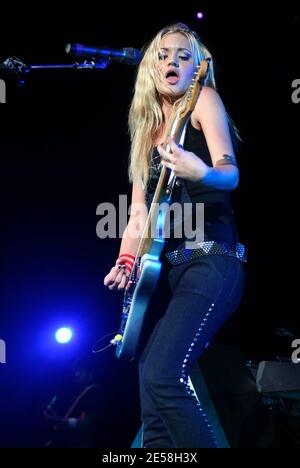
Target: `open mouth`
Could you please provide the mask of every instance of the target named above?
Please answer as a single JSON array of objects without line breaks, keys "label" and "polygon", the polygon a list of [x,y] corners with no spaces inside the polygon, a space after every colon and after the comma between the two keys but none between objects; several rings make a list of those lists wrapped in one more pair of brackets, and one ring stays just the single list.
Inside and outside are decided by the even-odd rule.
[{"label": "open mouth", "polygon": [[170,70],[166,73],[165,77],[168,83],[171,84],[176,84],[179,80],[179,73],[175,70]]}]

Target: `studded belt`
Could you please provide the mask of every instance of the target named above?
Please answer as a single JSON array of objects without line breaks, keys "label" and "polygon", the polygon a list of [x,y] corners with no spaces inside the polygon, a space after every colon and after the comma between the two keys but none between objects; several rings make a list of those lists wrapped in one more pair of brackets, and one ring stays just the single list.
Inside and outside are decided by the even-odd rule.
[{"label": "studded belt", "polygon": [[247,262],[247,258],[246,251],[244,245],[239,243],[235,244],[230,244],[225,242],[219,241],[206,241],[196,244],[200,247],[193,249],[188,248],[171,251],[166,253],[165,256],[170,263],[174,265],[177,265],[196,258],[207,255],[225,255],[237,258],[238,259],[243,262]]}]

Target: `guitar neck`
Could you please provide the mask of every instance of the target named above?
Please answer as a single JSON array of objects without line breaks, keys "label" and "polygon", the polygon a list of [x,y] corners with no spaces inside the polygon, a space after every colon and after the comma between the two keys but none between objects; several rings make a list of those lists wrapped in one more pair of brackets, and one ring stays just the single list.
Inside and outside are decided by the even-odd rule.
[{"label": "guitar neck", "polygon": [[[160,175],[150,208],[137,254],[137,257],[141,257],[150,250],[153,242],[153,228],[156,224],[159,205],[164,202],[170,204],[172,194],[172,190],[167,194],[166,192],[167,186],[171,171],[164,166],[162,167]],[[171,132],[169,137],[175,138],[177,144],[180,140],[185,127],[190,117],[191,112],[189,112],[183,117],[176,117],[173,123]]]},{"label": "guitar neck", "polygon": [[[156,226],[156,222],[159,205],[164,202],[170,204],[174,183],[176,180],[176,176],[174,176],[173,172],[163,166],[161,172],[151,205],[136,256],[136,259],[141,257],[146,253],[150,251],[154,241],[153,235],[154,231],[153,227]],[[174,138],[177,144],[180,142],[182,134],[193,110],[205,81],[208,71],[211,58],[206,58],[201,62],[194,74],[194,77],[190,86],[187,92],[186,99],[181,108],[176,110],[176,114],[173,115],[170,120],[172,126],[170,131],[168,137]],[[169,152],[169,144],[165,147]],[[160,226],[160,228],[164,229],[165,225]],[[163,221],[165,224],[166,220]]]}]

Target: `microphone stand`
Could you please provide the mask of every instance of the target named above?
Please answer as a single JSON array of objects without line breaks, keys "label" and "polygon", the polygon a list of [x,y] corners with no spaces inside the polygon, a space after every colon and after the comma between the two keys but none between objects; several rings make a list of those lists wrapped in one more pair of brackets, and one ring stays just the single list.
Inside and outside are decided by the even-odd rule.
[{"label": "microphone stand", "polygon": [[15,57],[12,57],[5,60],[0,66],[0,78],[4,77],[8,75],[14,75],[17,77],[19,86],[23,86],[25,83],[25,75],[29,74],[33,70],[39,70],[62,69],[73,69],[82,70],[87,69],[92,70],[105,69],[112,63],[110,58],[101,59],[103,58],[91,58],[90,60],[78,61],[71,64],[45,64],[27,65],[19,59]]}]

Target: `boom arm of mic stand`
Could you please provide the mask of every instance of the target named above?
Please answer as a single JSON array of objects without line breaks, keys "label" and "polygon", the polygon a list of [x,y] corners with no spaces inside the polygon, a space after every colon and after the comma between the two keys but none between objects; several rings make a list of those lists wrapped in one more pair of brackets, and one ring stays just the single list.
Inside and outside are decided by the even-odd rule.
[{"label": "boom arm of mic stand", "polygon": [[51,64],[31,65],[27,65],[17,58],[16,57],[12,57],[5,60],[0,66],[0,76],[15,75],[18,79],[18,83],[20,87],[25,83],[24,78],[25,74],[27,74],[32,70],[38,70],[61,69],[75,69],[82,70],[87,69],[91,70],[96,69],[106,69],[112,61],[109,59],[97,59],[85,60],[81,62],[75,62],[72,64]]},{"label": "boom arm of mic stand", "polygon": [[69,68],[78,69],[104,69],[108,67],[108,66],[111,62],[111,60],[107,59],[98,59],[96,60],[86,60],[83,62],[75,62],[72,64],[58,64],[32,65],[30,66],[30,70],[37,69],[71,69]]},{"label": "boom arm of mic stand", "polygon": [[3,76],[13,75],[17,77],[19,86],[21,86],[24,84],[23,75],[24,75],[29,72],[29,70],[28,66],[16,57],[12,57],[7,59],[1,64],[0,65],[0,77]]}]

